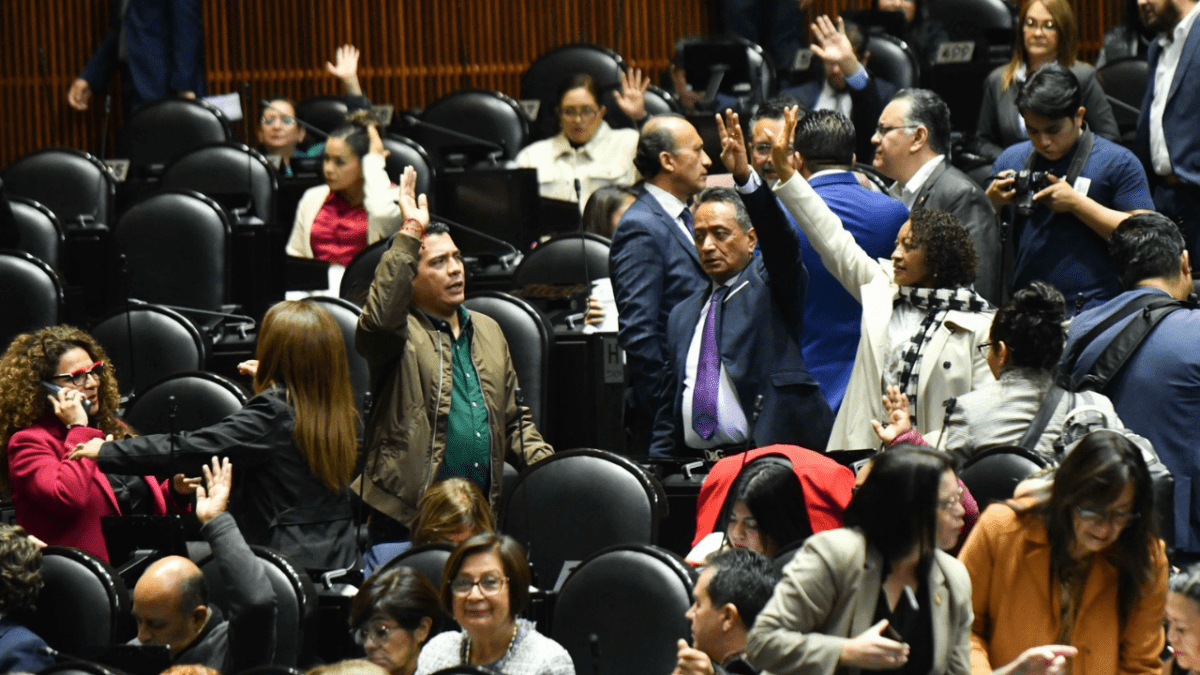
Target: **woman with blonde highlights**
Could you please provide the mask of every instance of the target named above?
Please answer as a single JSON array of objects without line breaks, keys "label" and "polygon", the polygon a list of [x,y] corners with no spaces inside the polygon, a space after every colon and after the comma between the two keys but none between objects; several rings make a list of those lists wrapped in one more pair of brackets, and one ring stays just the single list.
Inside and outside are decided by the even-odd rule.
[{"label": "woman with blonde highlights", "polygon": [[1079,34],[1076,19],[1069,0],[1028,0],[1021,9],[1012,57],[1009,63],[992,71],[985,82],[985,93],[977,126],[977,133],[982,151],[991,158],[997,156],[1007,147],[1027,139],[1024,123],[1016,107],[1017,92],[1029,76],[1044,65],[1056,61],[1073,72],[1079,81],[1085,110],[1085,121],[1093,132],[1111,141],[1119,142],[1119,131],[1110,105],[1096,77],[1096,69],[1091,65],[1078,60]]},{"label": "woman with blonde highlights", "polygon": [[353,473],[357,447],[357,423],[342,333],[331,316],[317,303],[306,300],[282,302],[272,307],[262,321],[256,355],[259,359],[244,364],[244,372],[254,373],[255,397],[241,410],[214,425],[194,432],[113,441],[95,440],[76,450],[71,458],[94,457],[101,467],[110,471],[162,470],[169,466],[193,471],[214,456],[229,457],[242,468],[240,485],[236,486],[229,509],[249,543],[266,545],[282,551],[308,569],[346,568],[359,562],[347,485]]},{"label": "woman with blonde highlights", "polygon": [[[108,561],[107,547],[101,527],[102,516],[138,513],[152,515],[164,514],[171,503],[169,486],[152,477],[106,476],[94,462],[74,462],[67,459],[72,448],[91,439],[128,436],[132,432],[114,415],[119,403],[118,385],[106,353],[89,334],[72,326],[57,326],[17,336],[0,359],[0,449],[0,481],[11,490],[17,524],[48,544],[79,548]],[[194,490],[178,475],[174,485],[183,492]]]}]

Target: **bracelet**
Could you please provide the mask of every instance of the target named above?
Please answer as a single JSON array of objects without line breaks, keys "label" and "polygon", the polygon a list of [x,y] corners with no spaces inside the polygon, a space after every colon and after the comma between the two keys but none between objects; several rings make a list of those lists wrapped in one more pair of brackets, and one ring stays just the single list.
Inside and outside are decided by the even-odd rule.
[{"label": "bracelet", "polygon": [[[423,238],[425,233],[424,228],[418,220],[414,218],[409,218],[404,220],[400,228],[402,230],[406,230],[415,234],[419,238]],[[413,226],[409,224],[413,222]]]},{"label": "bracelet", "polygon": [[68,431],[77,427],[84,427],[88,426],[84,423],[74,423],[67,425],[67,427]]}]

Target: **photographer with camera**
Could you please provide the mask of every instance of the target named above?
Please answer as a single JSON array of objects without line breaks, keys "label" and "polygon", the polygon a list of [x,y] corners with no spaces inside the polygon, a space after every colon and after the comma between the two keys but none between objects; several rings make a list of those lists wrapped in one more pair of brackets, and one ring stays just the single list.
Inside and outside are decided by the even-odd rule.
[{"label": "photographer with camera", "polygon": [[1056,285],[1066,299],[1068,317],[1116,296],[1121,290],[1117,274],[1107,250],[1107,240],[1119,224],[1132,213],[1154,208],[1144,170],[1132,152],[1092,133],[1085,124],[1079,82],[1070,70],[1053,61],[1032,74],[1018,93],[1017,106],[1030,139],[1007,148],[994,163],[996,176],[986,193],[1012,233],[1005,251],[1015,252],[1014,280],[1009,288],[1024,288],[1037,279]]}]

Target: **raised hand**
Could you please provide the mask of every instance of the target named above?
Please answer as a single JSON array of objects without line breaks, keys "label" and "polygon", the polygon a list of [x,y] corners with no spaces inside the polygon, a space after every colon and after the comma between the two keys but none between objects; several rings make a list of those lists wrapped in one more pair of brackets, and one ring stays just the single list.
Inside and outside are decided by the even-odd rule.
[{"label": "raised hand", "polygon": [[406,166],[401,179],[401,195],[399,203],[404,221],[400,231],[414,237],[421,238],[430,221],[426,195],[416,195],[416,187],[417,177],[415,169],[411,166]]},{"label": "raised hand", "polygon": [[634,122],[639,122],[647,116],[645,105],[644,95],[650,84],[649,78],[644,75],[640,69],[631,69],[628,73],[622,72],[620,76],[621,87],[614,92],[614,99],[620,109]]},{"label": "raised hand", "polygon": [[749,177],[750,169],[745,141],[738,114],[727,108],[723,119],[720,113],[715,116],[721,144],[721,160],[738,184],[744,184]]},{"label": "raised hand", "polygon": [[882,400],[887,416],[888,423],[886,427],[877,420],[870,420],[877,436],[883,441],[890,444],[902,433],[912,428],[909,403],[907,396],[896,386],[889,386]]},{"label": "raised hand", "polygon": [[798,106],[792,106],[784,110],[784,128],[780,136],[776,136],[769,130],[765,130],[772,145],[772,161],[781,184],[786,182],[797,172],[789,161],[792,152],[791,141],[794,137],[798,116]]},{"label": "raised hand", "polygon": [[851,43],[846,34],[843,18],[838,17],[835,24],[828,16],[822,15],[817,17],[814,23],[810,25],[815,39],[811,45],[811,50],[825,62],[838,65],[846,77],[856,74],[861,68]]},{"label": "raised hand", "polygon": [[344,83],[348,94],[361,96],[363,92],[360,85],[357,75],[358,64],[360,53],[358,49],[352,45],[346,44],[338,48],[335,53],[335,63],[326,62],[326,70]]},{"label": "raised hand", "polygon": [[205,485],[199,485],[196,489],[196,500],[195,513],[203,526],[226,510],[230,493],[232,478],[232,468],[229,458],[221,460],[214,456],[211,460],[211,468],[207,465],[202,467]]}]

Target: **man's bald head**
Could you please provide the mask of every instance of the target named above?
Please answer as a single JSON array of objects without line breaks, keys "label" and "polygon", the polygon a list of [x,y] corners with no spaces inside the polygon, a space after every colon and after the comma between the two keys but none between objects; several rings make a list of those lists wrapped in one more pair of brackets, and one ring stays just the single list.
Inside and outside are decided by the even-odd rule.
[{"label": "man's bald head", "polygon": [[191,560],[178,556],[170,556],[159,560],[148,567],[134,587],[133,611],[138,627],[138,638],[142,643],[166,645],[174,656],[191,644],[203,629],[208,620],[207,591],[202,572]]}]

